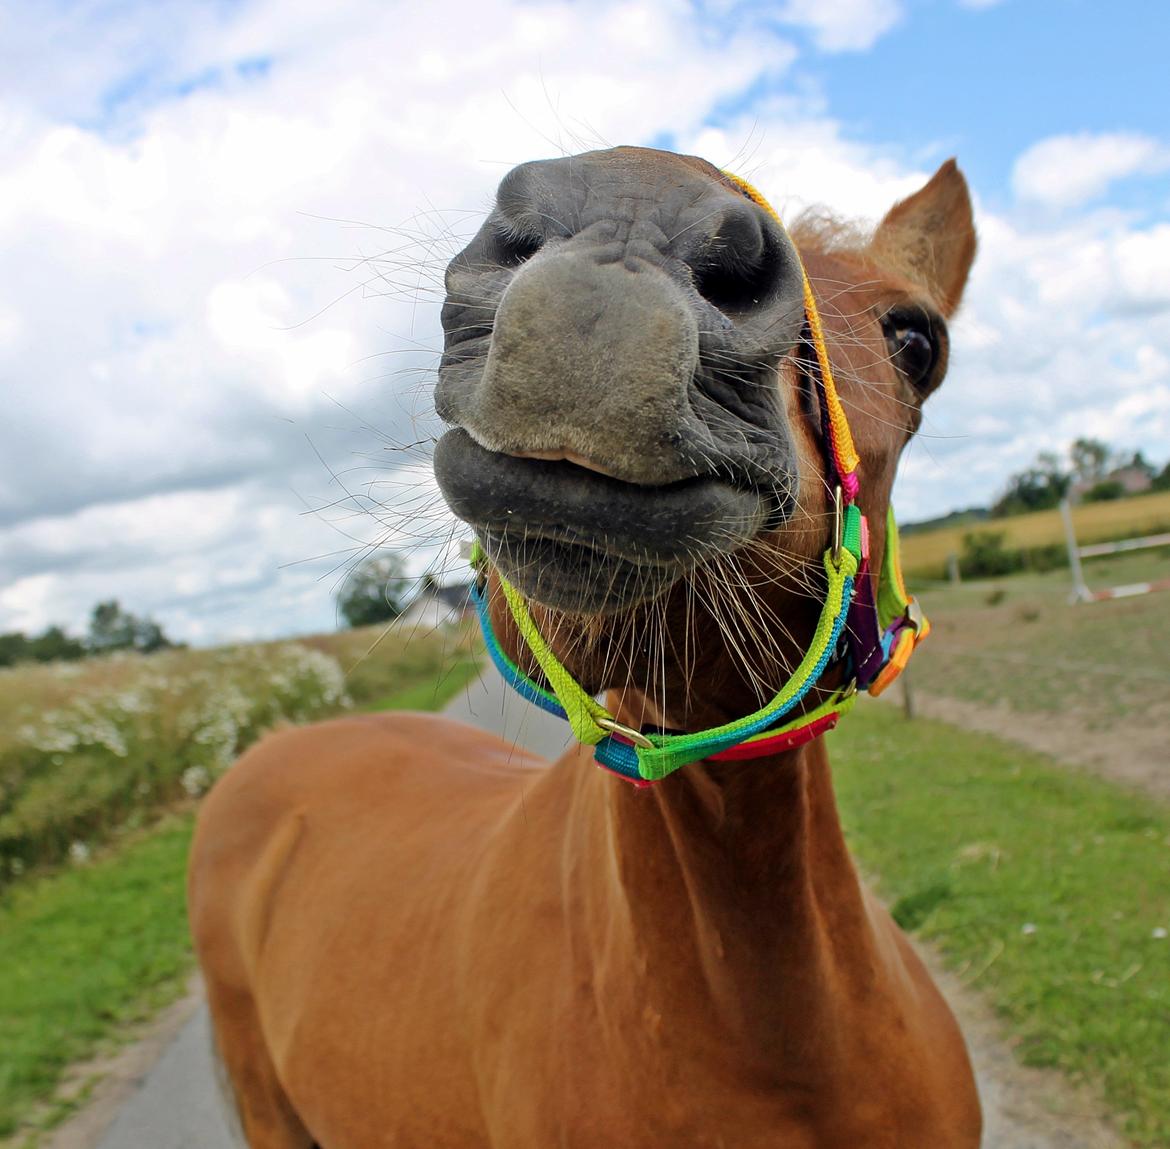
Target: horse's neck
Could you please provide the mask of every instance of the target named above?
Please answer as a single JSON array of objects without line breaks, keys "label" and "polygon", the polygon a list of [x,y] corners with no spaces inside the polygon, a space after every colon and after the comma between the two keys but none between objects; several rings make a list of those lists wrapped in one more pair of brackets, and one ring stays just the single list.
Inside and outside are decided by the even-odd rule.
[{"label": "horse's neck", "polygon": [[[571,884],[579,896],[578,942],[591,966],[590,978],[607,983],[599,998],[603,1009],[661,1013],[698,1038],[718,1037],[725,1052],[730,1046],[773,1067],[790,1059],[810,1070],[819,1050],[832,1059],[825,1037],[841,1030],[835,1022],[843,991],[872,977],[874,946],[860,886],[842,838],[823,744],[819,739],[800,750],[773,758],[716,768],[690,767],[651,790],[638,790],[598,771],[580,773],[569,815],[581,824],[569,828]],[[632,1020],[614,1015],[610,1022],[617,1027]]]}]

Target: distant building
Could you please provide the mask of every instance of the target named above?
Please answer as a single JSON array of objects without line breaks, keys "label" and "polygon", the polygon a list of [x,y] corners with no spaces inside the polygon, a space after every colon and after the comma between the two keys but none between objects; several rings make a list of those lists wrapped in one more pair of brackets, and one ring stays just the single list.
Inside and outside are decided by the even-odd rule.
[{"label": "distant building", "polygon": [[1136,464],[1130,464],[1111,470],[1101,478],[1088,481],[1082,480],[1075,481],[1070,488],[1070,496],[1074,504],[1089,492],[1106,485],[1117,485],[1125,495],[1133,495],[1145,493],[1151,489],[1153,480],[1149,468]]},{"label": "distant building", "polygon": [[400,628],[418,631],[432,631],[457,625],[475,614],[470,598],[472,583],[442,586],[431,584],[426,585],[396,620],[395,625]]},{"label": "distant building", "polygon": [[1121,484],[1127,494],[1137,494],[1147,492],[1152,487],[1152,478],[1147,469],[1133,464],[1112,470],[1107,477],[1107,481],[1117,482]]}]

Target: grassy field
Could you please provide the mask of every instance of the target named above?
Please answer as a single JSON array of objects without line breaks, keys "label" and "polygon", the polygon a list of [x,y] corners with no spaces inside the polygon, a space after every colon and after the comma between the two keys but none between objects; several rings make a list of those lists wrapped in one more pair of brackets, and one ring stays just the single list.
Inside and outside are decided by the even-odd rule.
[{"label": "grassy field", "polygon": [[0,671],[0,845],[0,888],[41,866],[86,853],[112,835],[129,830],[178,799],[199,796],[234,758],[264,731],[283,722],[299,722],[330,715],[349,707],[368,708],[402,705],[401,691],[415,691],[408,704],[425,709],[450,674],[459,686],[475,673],[477,657],[466,633],[409,635],[374,627],[287,643],[123,657]]},{"label": "grassy field", "polygon": [[[32,1108],[52,1095],[64,1069],[74,1060],[90,1055],[104,1039],[127,1023],[147,1017],[181,991],[192,965],[183,891],[186,854],[192,826],[192,814],[177,815],[92,864],[14,887],[0,904],[0,1076],[0,1138],[11,1135]],[[41,1113],[38,1124],[49,1125],[68,1110],[51,1105]]]},{"label": "grassy field", "polygon": [[[25,874],[0,894],[0,1139],[15,1135],[13,1145],[34,1145],[39,1129],[64,1115],[66,1107],[49,1103],[66,1066],[125,1034],[126,1023],[149,1015],[181,990],[192,964],[185,914],[184,875],[194,801],[187,797],[160,822],[132,828],[123,821],[104,847],[87,844],[84,857],[72,851],[73,864],[55,873]],[[371,650],[379,632],[370,630],[308,639],[298,658],[322,659],[334,667],[353,707],[433,709],[441,706],[479,670],[478,647],[467,634],[425,637],[389,635]],[[266,694],[277,667],[288,667],[286,650],[272,646],[254,648],[255,689]],[[158,816],[153,791],[148,808],[137,807],[135,822]],[[222,666],[204,652],[190,652],[194,666]],[[119,689],[128,689],[134,674],[117,665]],[[100,675],[97,684],[85,684],[101,699]],[[34,689],[55,690],[56,684],[34,684]],[[338,696],[331,707],[335,712],[346,701]],[[168,681],[184,681],[173,668]],[[190,768],[176,762],[169,773]]]},{"label": "grassy field", "polygon": [[1017,1054],[1027,1064],[1057,1067],[1073,1077],[1098,1083],[1136,1146],[1170,1146],[1170,810],[995,740],[926,721],[907,723],[893,709],[869,704],[829,738],[841,805],[852,847],[903,925],[933,942],[965,981],[987,994],[1018,1037]]},{"label": "grassy field", "polygon": [[[905,723],[893,709],[870,705],[831,737],[842,810],[853,847],[904,925],[936,943],[966,981],[990,995],[1018,1038],[1021,1058],[1099,1083],[1137,1146],[1170,1145],[1170,825],[1167,807],[1133,796],[1005,743],[930,722]],[[156,776],[179,782],[166,803],[153,789],[110,822],[109,846],[89,837],[74,866],[0,890],[0,1139],[50,1095],[63,1069],[178,992],[190,963],[182,905],[182,874],[191,814],[173,815],[155,830],[140,827],[176,800],[192,806],[180,779],[192,760],[165,761],[165,740],[138,761],[156,763]],[[1164,621],[1168,595],[1070,607],[1066,570],[928,590],[923,597],[936,632],[915,659],[913,673],[922,690],[1106,729],[1135,714],[1170,728],[1170,651]],[[10,675],[0,714],[28,726],[31,713],[82,714],[101,733],[99,718],[142,684],[134,677],[148,672],[170,685],[151,697],[163,707],[215,717],[202,690],[281,695],[286,710],[264,709],[251,725],[238,720],[232,748],[272,722],[345,708],[438,707],[478,671],[478,648],[469,636],[427,641],[374,631],[345,633],[234,652],[190,652],[154,659],[86,665],[72,676]],[[1087,571],[1096,586],[1170,574],[1170,559],[1159,552],[1095,561]],[[9,744],[0,744],[0,823],[32,789],[10,770]],[[71,748],[40,747],[82,771],[125,768],[132,755],[95,760]],[[222,757],[229,745],[223,732],[193,744]]]},{"label": "grassy field", "polygon": [[[1003,532],[1007,549],[1044,547],[1065,542],[1060,512],[1054,509],[1045,511],[907,535],[902,539],[904,569],[908,578],[940,579],[945,577],[947,555],[963,553],[963,535],[974,532]],[[1079,544],[1170,532],[1170,491],[1120,500],[1080,505],[1072,511]]]},{"label": "grassy field", "polygon": [[[1120,738],[1125,723],[1160,726],[1170,733],[1170,644],[1167,640],[1166,613],[1170,606],[1170,592],[1078,605],[1069,605],[1070,577],[1066,569],[1039,575],[1023,575],[956,586],[930,586],[920,595],[935,630],[916,655],[912,671],[915,681],[930,692],[986,705],[1000,705],[1022,713],[1061,714],[1089,731],[1117,730]],[[1091,586],[1107,586],[1170,577],[1170,550],[1166,549],[1086,562],[1085,571]]]}]

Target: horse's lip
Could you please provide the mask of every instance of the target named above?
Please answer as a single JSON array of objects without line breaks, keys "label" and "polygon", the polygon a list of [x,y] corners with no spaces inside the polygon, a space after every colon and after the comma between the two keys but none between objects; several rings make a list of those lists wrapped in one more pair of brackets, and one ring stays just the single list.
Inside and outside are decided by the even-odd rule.
[{"label": "horse's lip", "polygon": [[460,427],[448,431],[435,447],[435,476],[452,512],[480,531],[542,537],[580,544],[647,566],[690,566],[703,559],[738,548],[765,529],[772,511],[771,500],[757,490],[740,488],[719,477],[703,475],[658,486],[628,483],[566,461],[533,459],[487,450]]}]

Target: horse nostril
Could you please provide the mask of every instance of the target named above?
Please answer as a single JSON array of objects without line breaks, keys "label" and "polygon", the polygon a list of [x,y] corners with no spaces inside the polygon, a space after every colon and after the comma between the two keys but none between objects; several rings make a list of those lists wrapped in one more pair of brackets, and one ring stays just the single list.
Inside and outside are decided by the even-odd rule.
[{"label": "horse nostril", "polygon": [[696,291],[715,308],[724,312],[742,312],[751,310],[769,299],[780,284],[786,265],[784,240],[770,220],[749,209],[738,209],[723,214],[710,238],[690,261],[692,277]]}]

